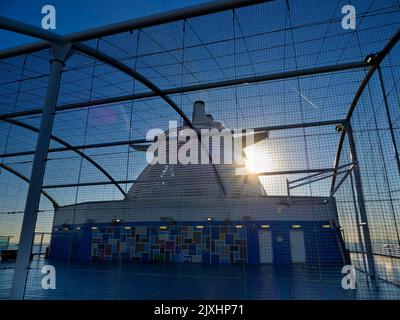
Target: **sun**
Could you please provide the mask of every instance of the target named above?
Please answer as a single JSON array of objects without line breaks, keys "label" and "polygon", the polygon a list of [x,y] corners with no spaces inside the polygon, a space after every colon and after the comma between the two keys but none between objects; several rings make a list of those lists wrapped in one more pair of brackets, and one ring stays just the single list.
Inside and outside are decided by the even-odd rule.
[{"label": "sun", "polygon": [[273,170],[273,164],[271,156],[264,150],[263,151],[257,150],[253,147],[250,147],[245,150],[246,156],[246,161],[245,165],[246,169],[249,173],[254,173],[269,172]]}]

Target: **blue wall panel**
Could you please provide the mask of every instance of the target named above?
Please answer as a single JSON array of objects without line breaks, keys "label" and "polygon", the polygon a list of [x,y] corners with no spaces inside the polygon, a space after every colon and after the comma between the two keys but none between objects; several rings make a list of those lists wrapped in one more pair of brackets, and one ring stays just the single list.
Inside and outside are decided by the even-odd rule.
[{"label": "blue wall panel", "polygon": [[[273,250],[273,260],[275,264],[291,264],[291,253],[289,233],[293,225],[300,225],[304,235],[307,264],[319,265],[338,263],[342,262],[338,241],[332,229],[322,227],[330,223],[326,221],[264,221],[234,222],[230,225],[213,221],[211,225],[206,225],[201,228],[195,227],[202,222],[196,222],[183,222],[176,225],[167,226],[167,230],[161,230],[160,226],[166,224],[161,222],[149,222],[147,226],[140,223],[132,223],[114,226],[108,224],[86,225],[79,226],[80,230],[76,231],[76,226],[71,227],[69,231],[57,231],[53,233],[51,244],[50,258],[63,260],[67,260],[70,254],[72,260],[86,261],[91,260],[130,260],[138,262],[192,262],[209,264],[228,263],[239,263],[260,264],[258,233],[262,224],[269,224],[271,233]],[[235,224],[241,224],[243,228],[236,228]]]},{"label": "blue wall panel", "polygon": [[251,264],[258,264],[260,263],[259,254],[259,245],[258,234],[259,228],[255,226],[249,226],[248,229],[247,243],[248,253],[248,263]]}]

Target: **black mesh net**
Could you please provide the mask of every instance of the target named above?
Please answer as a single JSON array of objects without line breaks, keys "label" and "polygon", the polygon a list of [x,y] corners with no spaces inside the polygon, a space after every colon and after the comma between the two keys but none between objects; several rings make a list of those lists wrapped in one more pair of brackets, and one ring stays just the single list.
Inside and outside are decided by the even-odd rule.
[{"label": "black mesh net", "polygon": [[[343,30],[341,8],[348,3],[338,1],[278,1],[262,3],[107,35],[81,42],[86,46],[108,56],[109,61],[74,48],[63,69],[46,163],[24,295],[25,299],[322,299],[398,299],[400,295],[400,221],[399,102],[399,50],[397,44],[400,16],[400,1],[352,1],[357,13],[356,30]],[[9,298],[21,235],[21,230],[51,66],[51,48],[0,59],[0,252],[0,298]],[[149,146],[149,130],[171,130],[171,120],[180,128],[189,128],[178,107],[191,121],[194,102],[204,101],[207,117],[198,123],[206,126],[210,123],[229,129],[251,129],[266,133],[262,140],[244,149],[247,160],[244,175],[235,175],[233,169],[223,165],[187,166],[172,163],[150,169],[145,151]],[[55,266],[57,278],[56,290],[44,290],[42,284],[44,265]],[[343,266],[355,267],[356,288],[347,290],[343,286]],[[379,64],[365,58],[384,49],[391,40],[395,45]]]}]

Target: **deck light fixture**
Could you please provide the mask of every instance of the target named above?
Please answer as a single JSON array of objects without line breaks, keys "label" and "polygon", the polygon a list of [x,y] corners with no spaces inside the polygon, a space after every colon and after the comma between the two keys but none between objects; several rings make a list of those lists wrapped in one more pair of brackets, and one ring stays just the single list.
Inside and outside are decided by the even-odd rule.
[{"label": "deck light fixture", "polygon": [[118,219],[116,218],[112,220],[111,223],[113,226],[117,225],[121,223],[121,219]]},{"label": "deck light fixture", "polygon": [[339,124],[338,126],[337,124],[335,128],[336,132],[341,133],[342,132],[344,128],[343,125]]},{"label": "deck light fixture", "polygon": [[365,62],[368,64],[375,64],[376,62],[377,59],[378,61],[378,54],[374,53],[375,54],[370,54],[365,58]]}]

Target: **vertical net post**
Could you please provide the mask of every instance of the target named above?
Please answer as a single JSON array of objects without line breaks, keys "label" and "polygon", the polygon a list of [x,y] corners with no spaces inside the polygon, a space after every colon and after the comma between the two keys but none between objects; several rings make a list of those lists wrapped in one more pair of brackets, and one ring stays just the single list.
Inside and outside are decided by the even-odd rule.
[{"label": "vertical net post", "polygon": [[362,186],[361,177],[354,139],[351,125],[348,122],[346,132],[348,136],[351,156],[352,161],[354,164],[354,168],[353,172],[354,176],[354,184],[357,194],[357,201],[358,203],[360,216],[362,221],[358,227],[362,228],[362,230],[367,259],[368,269],[368,273],[372,280],[376,280],[376,271],[373,251],[371,238],[369,230],[368,220],[366,211],[364,195]]},{"label": "vertical net post", "polygon": [[387,99],[386,89],[385,89],[382,72],[380,65],[377,68],[379,79],[381,89],[383,97],[385,111],[388,122],[390,135],[392,143],[398,171],[400,175],[400,163],[399,152],[397,147],[396,138],[394,132],[392,120]]},{"label": "vertical net post", "polygon": [[71,44],[52,44],[52,55],[50,72],[45,102],[41,119],[40,128],[37,140],[35,154],[31,174],[31,178],[25,207],[16,263],[11,290],[11,298],[17,300],[23,299],[28,272],[34,234],[40,200],[42,184],[45,171],[47,154],[51,136],[55,109],[57,101],[61,77],[65,62],[71,53]]}]

